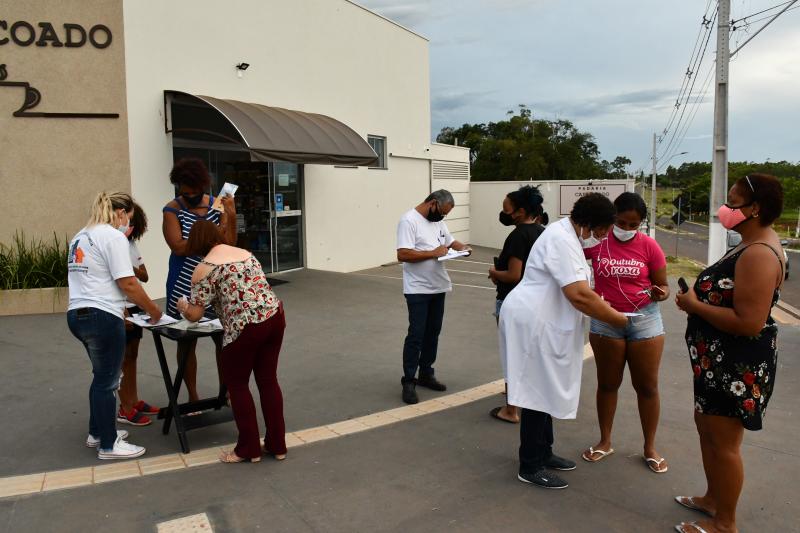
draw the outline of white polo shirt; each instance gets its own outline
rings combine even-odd
[[[443,245],[449,247],[454,240],[444,222],[430,222],[415,209],[411,209],[402,216],[397,226],[397,249],[410,249],[420,251],[431,251]],[[452,285],[443,263],[434,258],[414,263],[403,262],[403,288],[404,294],[434,294],[452,291]]]
[[[128,239],[118,230],[107,224],[99,224],[84,228],[74,237],[70,244],[68,260],[69,310],[86,307],[94,307],[123,318],[126,296],[116,283],[117,279],[134,276],[132,266]]]

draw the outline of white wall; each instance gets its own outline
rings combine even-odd
[[[387,149],[405,157],[388,159],[389,170],[351,169],[306,165],[306,266],[345,272],[393,260],[395,224],[400,214],[420,201],[428,193],[430,128],[428,41],[346,0],[238,0],[232,3],[215,0],[124,0],[125,40],[132,190],[151,218],[152,229],[142,242],[142,252],[154,280],[148,287],[154,295],[162,295],[168,251],[160,232],[161,209],[174,194],[167,176],[172,164],[171,140],[163,131],[163,90],[170,89],[328,115],[347,124],[365,138],[369,134],[387,136]],[[237,78],[235,64],[244,62],[251,65],[242,78]]]
[[[596,180],[592,181],[574,180],[556,180],[552,181],[512,181],[490,182],[470,182],[470,196],[471,212],[470,229],[473,245],[501,248],[505,239],[514,228],[504,226],[498,221],[499,213],[502,209],[502,202],[506,195],[524,185],[531,185],[538,186],[544,198],[544,211],[548,213],[551,223],[558,220],[560,210],[569,211],[571,205],[561,205],[560,188],[562,184],[570,186],[576,185],[617,186],[624,186],[627,191],[634,191],[634,182],[626,180]]]

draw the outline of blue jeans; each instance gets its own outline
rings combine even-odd
[[[665,332],[658,302],[654,302],[640,309],[641,316],[629,317],[627,325],[621,328],[615,327],[593,318],[590,323],[590,333],[614,339],[623,339],[627,341],[638,341],[651,339],[665,334]]]
[[[92,436],[100,438],[100,450],[112,450],[117,437],[116,428],[116,391],[118,387],[125,348],[125,333],[124,322],[121,318],[96,308],[87,307],[68,311],[67,318],[69,328],[73,335],[83,343],[92,365],[93,378],[89,392],[90,409],[89,432]]]
[[[432,376],[434,372],[433,365],[436,359],[438,344],[438,338],[442,327],[445,304],[445,293],[435,294],[405,294],[408,308],[409,322],[408,334],[405,339],[403,351],[403,360],[404,380],[413,380],[419,367],[419,376]]]

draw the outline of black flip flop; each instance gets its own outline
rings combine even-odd
[[[499,414],[500,410],[504,407],[500,406],[502,407],[497,407],[492,409],[489,414],[490,414],[490,416],[496,419],[507,423],[514,424],[518,424],[518,422],[516,422],[500,417]]]

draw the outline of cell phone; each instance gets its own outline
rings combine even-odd
[[[688,293],[689,289],[688,285],[686,281],[682,276],[678,280],[678,284],[680,288],[682,293]]]

